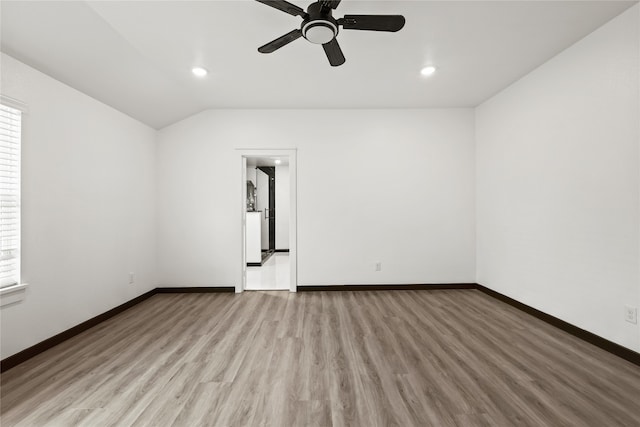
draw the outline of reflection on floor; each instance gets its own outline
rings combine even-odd
[[[247,274],[245,290],[289,290],[290,282],[289,253],[275,253],[260,267],[247,267]]]

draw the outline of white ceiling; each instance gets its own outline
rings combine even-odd
[[[344,30],[337,36],[348,62],[338,68],[330,67],[321,47],[300,39],[269,55],[257,53],[258,47],[299,26],[300,19],[251,0],[219,1],[116,1],[95,2],[73,1],[3,1],[1,7],[1,47],[2,51],[103,102],[155,128],[160,128],[208,108],[400,108],[467,107],[477,105],[634,4],[629,1],[372,1],[344,0],[334,14],[404,14],[407,24],[399,33],[387,33]],[[196,79],[189,71],[196,64],[211,70],[205,79]],[[419,70],[426,64],[435,64],[439,71],[429,78],[420,77]],[[294,1],[305,9],[310,1]]]
[[[270,157],[247,157],[247,166],[251,167],[266,166],[278,167],[279,166],[289,166],[289,160],[287,156],[281,157],[283,156],[272,156]],[[275,163],[276,160],[280,160],[280,164]]]

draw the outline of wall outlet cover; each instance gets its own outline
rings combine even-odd
[[[630,323],[637,324],[637,307],[625,306],[625,320]]]

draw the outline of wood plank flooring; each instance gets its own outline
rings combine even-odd
[[[1,426],[364,426],[640,426],[640,368],[475,290],[439,290],[431,291],[305,292],[246,292],[242,294],[160,294],[1,375]]]

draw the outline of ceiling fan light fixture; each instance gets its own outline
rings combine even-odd
[[[405,26],[405,18],[401,15],[346,15],[342,18],[337,19],[333,17],[333,12],[342,0],[317,0],[310,4],[305,10],[285,0],[255,0],[261,3],[285,13],[302,18],[302,26],[287,33],[258,48],[258,52],[265,54],[272,53],[301,37],[314,44],[321,44],[331,66],[336,67],[345,63],[345,58],[337,39],[340,25],[345,30],[396,32]]]
[[[197,77],[204,77],[208,74],[208,70],[204,69],[206,68],[198,67],[193,67],[191,71]]]
[[[422,76],[430,76],[434,74],[436,70],[436,67],[432,66],[427,66],[423,68],[422,68],[420,72]]]
[[[316,20],[309,22],[302,27],[302,34],[305,39],[314,44],[325,44],[334,39],[338,31],[337,27],[332,22],[323,20]]]

